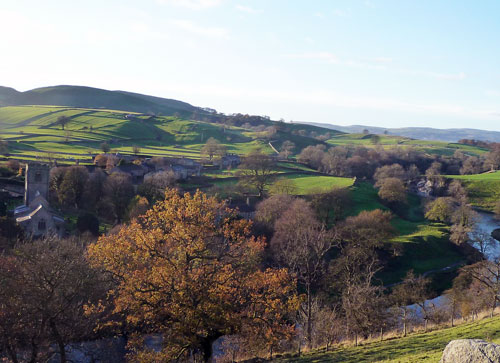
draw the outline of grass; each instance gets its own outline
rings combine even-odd
[[[470,175],[449,175],[445,177],[461,180],[463,185],[467,191],[471,204],[481,209],[489,211],[493,211],[496,204],[500,199],[500,171],[492,172]]]
[[[450,341],[456,339],[481,339],[500,344],[500,317],[493,317],[474,322],[468,323],[452,328],[446,328],[426,333],[416,333],[403,338],[397,338],[379,342],[374,342],[363,344],[357,347],[350,346],[335,348],[330,352],[314,352],[307,353],[300,357],[285,359],[278,359],[279,362],[311,363],[328,362],[356,363],[361,362],[382,362],[386,363],[407,362],[437,363],[441,358],[443,350]]]
[[[294,194],[299,195],[304,195],[324,192],[330,190],[334,188],[344,188],[352,186],[354,182],[354,178],[349,178],[317,175],[319,176],[313,176],[305,174],[294,174],[290,175],[287,175],[284,177],[294,182],[296,190]]]
[[[447,225],[436,223],[431,223],[425,220],[421,209],[420,200],[416,195],[408,194],[408,204],[398,210],[398,214],[394,216],[392,223],[397,235],[388,242],[394,244],[399,251],[398,256],[390,258],[383,271],[377,276],[385,286],[402,280],[409,270],[413,269],[418,274],[433,270],[440,269],[456,263],[462,262],[464,258],[453,244],[449,240],[449,231]],[[373,210],[377,209],[390,210],[380,200],[376,190],[370,183],[362,182],[350,188],[353,205],[347,214],[353,216],[364,210]]]

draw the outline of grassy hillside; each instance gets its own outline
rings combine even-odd
[[[134,145],[140,146],[140,154],[152,156],[184,156],[199,159],[199,152],[208,138],[213,137],[225,145],[230,153],[245,154],[256,148],[260,148],[269,153],[273,153],[265,133],[241,128],[200,121],[191,121],[172,116],[154,116],[115,110],[80,108],[57,106],[10,106],[0,108],[0,136],[9,141],[10,151],[14,157],[27,158],[49,152],[55,153],[57,158],[69,158],[88,159],[90,153],[98,153],[102,142],[107,142],[114,152],[131,153]],[[321,142],[309,136],[302,136],[292,133],[295,126],[290,126],[283,130],[277,131],[272,140],[273,146],[278,149],[286,139],[295,143],[297,152],[309,145],[315,145]],[[70,120],[64,129],[56,123],[60,116],[66,116]],[[320,128],[311,126],[311,130],[320,130]]]
[[[362,362],[409,363],[422,362],[435,363],[439,362],[443,350],[450,341],[456,339],[482,339],[496,343],[500,343],[500,317],[495,317],[465,324],[452,328],[446,328],[432,332],[412,334],[404,338],[397,338],[384,341],[364,344],[357,347],[352,346],[335,348],[330,352],[315,352],[307,353],[300,357],[284,359],[286,358],[277,359],[280,362],[312,363],[327,362],[358,363]]]
[[[400,147],[411,146],[418,150],[420,150],[430,154],[436,154],[448,156],[452,155],[458,150],[470,155],[480,155],[486,153],[488,150],[479,147],[461,144],[438,141],[417,140],[405,137],[392,135],[378,135],[377,143],[374,143],[372,134],[352,133],[354,134],[338,134],[333,136],[326,142],[330,145],[337,146],[345,146],[352,145],[370,147],[374,147],[377,145],[381,145],[385,147],[402,146]]]
[[[390,241],[400,252],[397,257],[391,258],[379,277],[384,285],[390,284],[400,281],[411,268],[418,274],[434,270],[438,270],[465,261],[463,257],[454,244],[449,241],[449,228],[445,225],[438,223],[431,223],[424,218],[419,198],[415,195],[408,194],[408,203],[405,207],[398,210],[392,221],[397,235]],[[348,214],[355,215],[364,210],[372,210],[376,209],[389,210],[386,206],[381,203],[376,190],[371,184],[365,182],[350,188],[352,198],[354,203]],[[443,282],[444,286],[449,282],[448,278]],[[437,288],[442,288],[441,284],[437,284]]]
[[[493,172],[471,175],[449,175],[446,177],[461,180],[466,189],[471,202],[475,206],[485,210],[492,211],[496,204],[500,199],[500,171]]]
[[[202,115],[208,113],[202,109],[180,101],[120,91],[111,91],[89,87],[75,86],[65,86],[44,87],[31,90],[24,92],[18,92],[12,89],[4,87],[0,89],[0,106],[17,105],[59,105],[69,107],[94,108],[102,108],[134,112],[170,115],[177,113],[183,116],[190,116],[194,111]]]

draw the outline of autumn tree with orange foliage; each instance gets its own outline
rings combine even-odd
[[[229,209],[223,204],[199,191],[192,195],[187,193],[182,196],[172,189],[165,192],[165,200],[159,202],[142,217],[122,229],[116,234],[101,237],[96,244],[89,247],[89,255],[95,266],[101,267],[116,279],[118,285],[112,291],[115,312],[125,315],[130,328],[141,334],[152,333],[161,333],[163,337],[163,350],[157,353],[142,349],[141,343],[135,347],[133,361],[167,361],[184,357],[191,352],[200,353],[206,361],[211,358],[212,352],[212,343],[221,336],[238,333],[243,327],[266,337],[271,348],[280,339],[288,338],[292,332],[289,316],[297,310],[299,302],[296,293],[296,283],[286,270],[259,270],[259,263],[265,244],[264,240],[250,235],[251,222],[238,219],[234,210]]]

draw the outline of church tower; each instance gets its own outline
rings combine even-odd
[[[27,207],[37,196],[41,195],[44,199],[48,200],[49,182],[50,167],[46,164],[43,164],[30,162],[26,164],[25,181],[25,196],[24,200]]]

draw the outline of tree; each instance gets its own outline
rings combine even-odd
[[[104,187],[107,175],[104,171],[100,169],[96,169],[94,172],[90,173],[87,183],[85,187],[84,198],[85,205],[87,209],[96,212],[99,207],[99,203],[104,199],[105,193]]]
[[[296,199],[275,223],[275,232],[271,241],[271,248],[273,252],[273,256],[280,265],[288,268],[295,273],[299,281],[305,288],[307,300],[305,305],[306,325],[306,335],[309,346],[311,347],[312,343],[313,315],[312,317],[312,293],[314,286],[318,281],[325,271],[326,265],[325,256],[332,246],[332,240],[323,226],[316,220],[314,212],[308,203],[302,199]]]
[[[104,299],[106,289],[100,274],[89,266],[85,257],[85,249],[73,241],[51,237],[20,246],[13,254],[0,257],[0,321],[0,343],[5,349],[13,362],[24,361],[33,363],[47,360],[54,352],[51,346],[55,346],[61,362],[66,362],[66,345],[75,341],[92,338],[96,323],[95,316],[86,315],[86,305],[97,304],[100,299]]]
[[[221,157],[225,155],[226,153],[226,148],[223,144],[222,146],[219,141],[212,137],[210,137],[202,148],[201,150],[201,154],[208,157],[211,162],[215,156]]]
[[[315,146],[308,146],[301,151],[297,157],[297,161],[300,163],[306,164],[316,169],[320,168],[322,164],[322,160],[325,154],[325,145],[317,145]]]
[[[498,258],[492,261],[488,260],[482,261],[472,265],[464,267],[463,271],[469,275],[480,284],[481,288],[485,290],[490,300],[489,307],[490,305],[490,316],[493,316],[494,310],[500,300],[500,260]]]
[[[399,164],[393,164],[391,165],[385,165],[376,169],[373,177],[376,182],[375,186],[379,187],[384,179],[391,178],[395,178],[399,179],[404,182],[407,176],[405,171],[403,167]]]
[[[6,216],[0,216],[0,254],[13,248],[16,243],[22,239],[23,235],[23,231],[16,222],[13,218]]]
[[[468,241],[469,239],[469,234],[472,232],[477,219],[477,214],[469,205],[462,204],[455,208],[451,219],[453,224],[450,230],[451,231],[450,240],[456,244],[459,245]]]
[[[95,156],[94,160],[94,164],[102,168],[107,166],[107,162],[108,157],[107,156],[103,154],[98,154],[100,155]]]
[[[89,255],[94,264],[111,274],[118,282],[118,286],[109,292],[114,298],[114,311],[118,314],[125,314],[131,328],[141,327],[143,333],[153,332],[162,334],[164,343],[162,352],[154,353],[140,349],[135,352],[137,360],[147,357],[151,360],[168,361],[185,357],[191,349],[200,351],[207,362],[212,354],[212,343],[221,336],[236,333],[246,323],[272,335],[290,330],[287,317],[297,306],[294,281],[285,270],[258,270],[258,262],[264,247],[264,241],[249,235],[251,222],[237,219],[235,211],[226,208],[224,204],[198,191],[193,196],[187,193],[180,197],[175,190],[167,190],[163,201],[158,202],[140,221],[133,221],[114,235],[101,236],[96,244],[89,246]]]
[[[440,197],[431,202],[426,206],[426,210],[425,217],[430,220],[435,221],[439,221],[444,223],[448,223],[451,219],[453,212],[452,203],[450,199],[445,197]]]
[[[64,130],[67,123],[68,124],[70,120],[70,118],[68,117],[63,115],[58,117],[56,122],[59,126],[60,124],[63,131]]]
[[[465,189],[462,185],[460,181],[455,179],[449,184],[448,189],[448,194],[453,198],[460,204],[463,204],[467,202],[467,193]]]
[[[71,166],[66,169],[61,183],[58,190],[58,198],[61,205],[69,207],[81,208],[83,204],[84,191],[89,178],[89,174],[86,168],[81,166]]]
[[[98,236],[99,234],[99,221],[97,217],[93,214],[91,213],[83,213],[78,216],[76,226],[78,230],[80,233],[89,232],[94,236]]]
[[[3,155],[7,155],[9,153],[8,142],[4,140],[0,137],[0,154]]]
[[[296,193],[297,189],[295,183],[292,179],[284,178],[280,178],[273,183],[269,189],[270,194],[274,195],[279,194],[287,194],[292,195]]]
[[[259,150],[255,150],[244,157],[243,161],[240,165],[240,170],[237,172],[240,177],[240,183],[246,186],[253,187],[258,191],[259,197],[262,197],[267,186],[271,185],[273,182],[277,173],[275,169],[276,165],[275,159],[268,155],[263,153]]]
[[[428,298],[428,292],[429,280],[421,276],[416,277],[412,270],[410,270],[401,284],[396,285],[393,290],[391,297],[394,305],[398,311],[398,314],[403,324],[403,336],[407,335],[408,324],[412,317],[412,312],[409,304],[416,304],[421,308],[423,320],[427,323],[429,316],[426,301]]]
[[[255,220],[258,224],[262,224],[270,230],[274,229],[274,224],[291,205],[295,199],[293,196],[286,194],[277,194],[269,197],[258,203],[256,207]]]
[[[100,144],[100,147],[103,153],[108,153],[110,150],[111,149],[108,143],[106,142],[104,142]]]
[[[111,205],[113,209],[113,215],[117,222],[121,222],[126,215],[129,203],[134,194],[134,189],[129,176],[122,173],[112,173],[106,180],[104,184],[104,195]]]
[[[177,177],[171,169],[167,171],[161,171],[151,174],[146,175],[144,178],[144,182],[139,186],[138,191],[139,194],[147,198],[150,203],[153,203],[159,200],[164,198],[164,193],[167,188],[175,188],[177,181]]]
[[[370,285],[371,277],[360,284],[350,284],[345,287],[342,294],[342,305],[346,319],[346,323],[349,333],[354,334],[356,346],[358,342],[358,336],[362,336],[366,337],[370,334],[380,330],[383,335],[383,329],[389,321],[388,301],[383,294],[383,288]]]
[[[132,200],[128,208],[129,212],[128,213],[128,217],[130,220],[139,218],[141,216],[145,214],[146,212],[150,207],[150,206],[149,202],[147,198],[136,195]]]
[[[480,159],[476,157],[470,156],[465,160],[461,169],[460,170],[460,174],[464,175],[467,174],[477,174],[482,172],[483,168],[482,163]]]
[[[370,140],[372,144],[376,145],[380,144],[381,139],[379,135],[374,134],[374,135],[371,136]]]
[[[292,142],[288,140],[285,140],[282,144],[280,150],[280,154],[282,154],[286,160],[287,160],[292,153],[295,148],[295,144]]]
[[[328,192],[316,194],[312,197],[311,204],[317,215],[324,224],[328,226],[330,223],[341,220],[344,216],[345,211],[352,205],[352,199],[349,190],[344,188],[335,188]]]
[[[406,188],[404,184],[400,179],[391,177],[385,179],[381,182],[378,194],[380,198],[390,203],[406,203],[407,200],[406,195]]]

